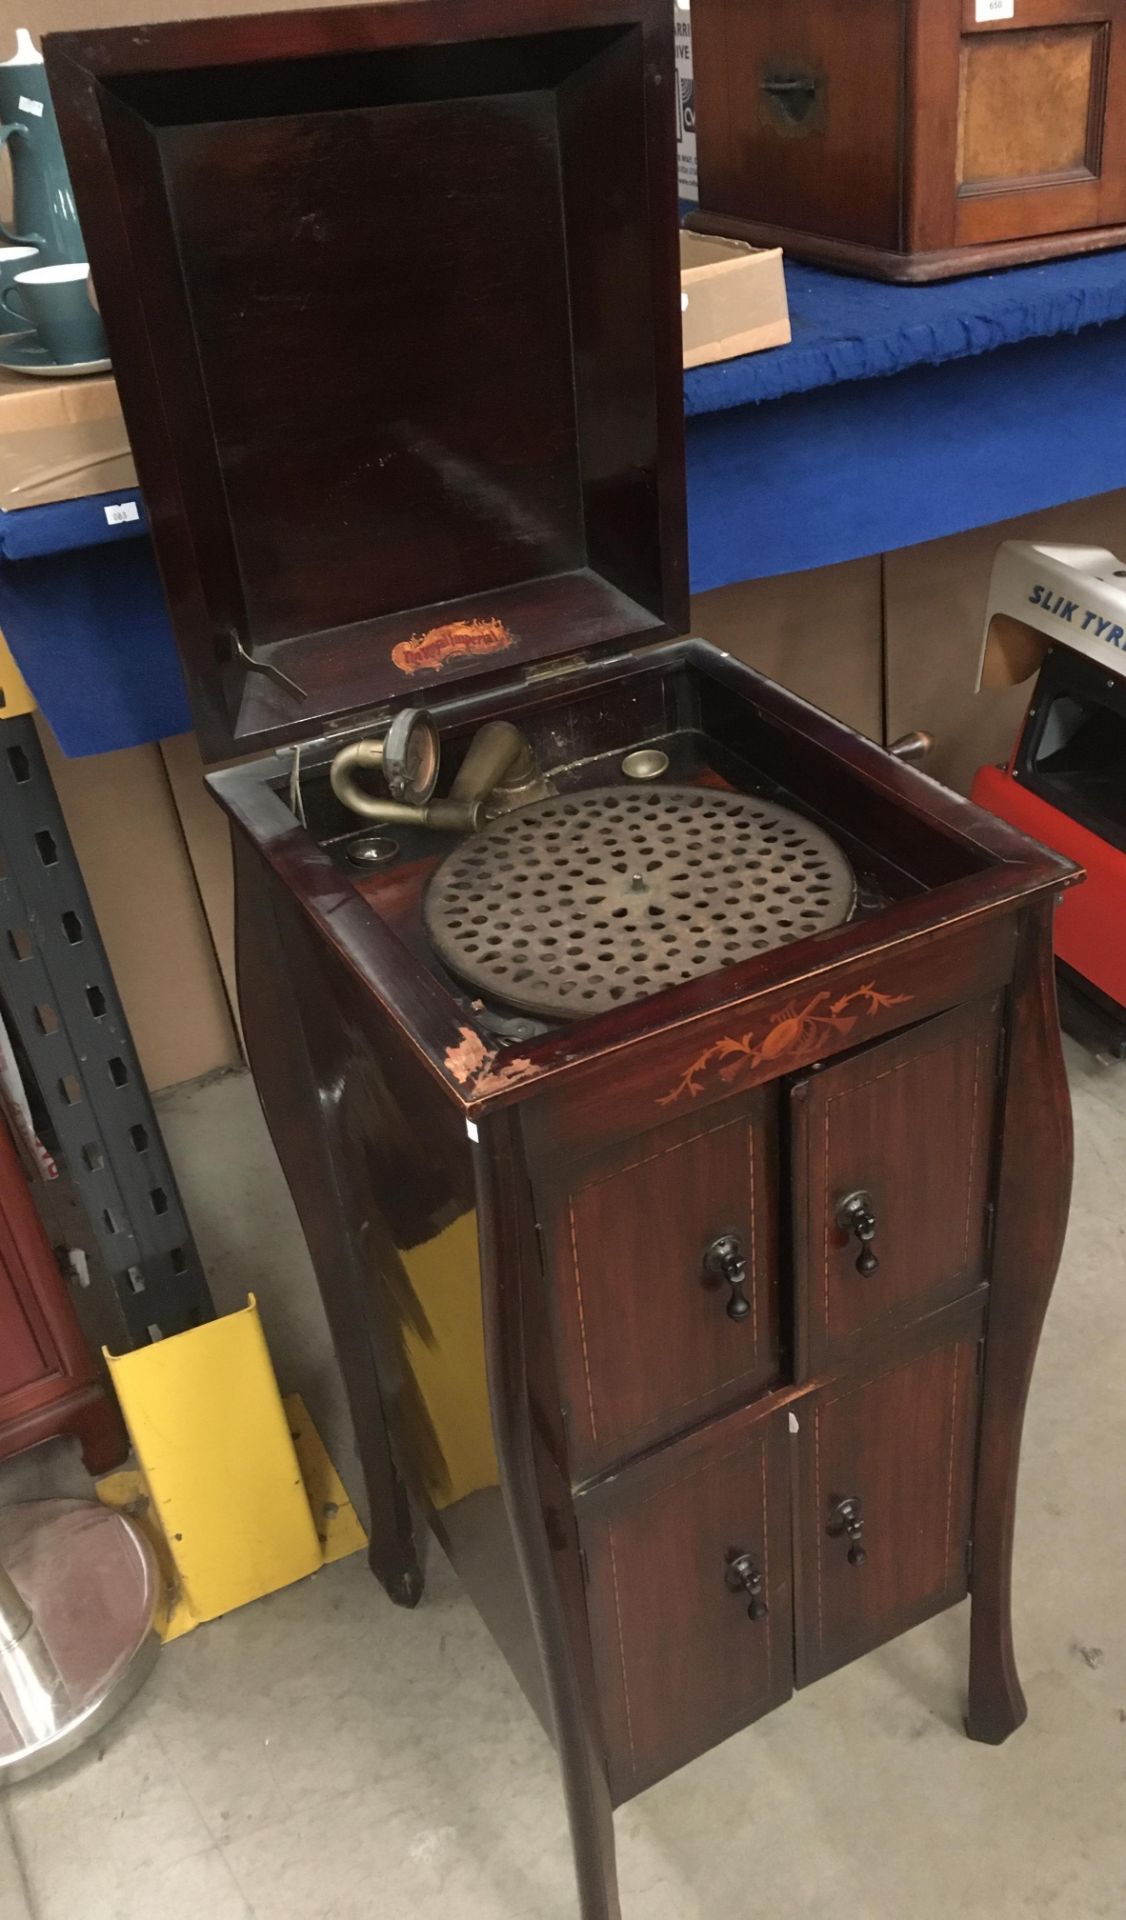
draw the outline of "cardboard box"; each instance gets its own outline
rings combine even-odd
[[[791,331],[781,249],[758,249],[744,242],[681,230],[680,241],[683,365],[688,369],[790,343]]]
[[[159,742],[172,798],[178,814],[186,848],[227,995],[232,1018],[241,1035],[235,957],[235,923],[231,840],[228,821],[204,784],[205,770],[194,733],[185,733]]]
[[[114,379],[109,375],[51,381],[31,378],[0,368],[0,510],[15,510],[136,486],[136,475]]]

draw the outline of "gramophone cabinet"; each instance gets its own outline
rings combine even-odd
[[[1022,1412],[1066,1217],[1071,1133],[1053,995],[1051,916],[1076,869],[706,644],[688,638],[670,9],[666,0],[386,0],[386,4],[51,37],[48,63],[167,595],[206,754],[239,763],[209,777],[233,824],[241,1000],[249,1058],[313,1257],[352,1408],[371,1503],[371,1566],[395,1603],[420,1601],[428,1530],[442,1543],[555,1743],[570,1815],[583,1920],[617,1915],[612,1809],[843,1663],[971,1595],[968,1732],[1000,1743],[1026,1712],[1011,1647],[1009,1580]],[[409,730],[442,760],[437,799],[400,803],[362,771],[378,833],[341,799],[340,768],[373,752],[386,774]]]
[[[691,0],[700,205],[691,225],[786,249],[792,255],[880,278],[914,283],[1126,244],[1126,3],[1117,0],[848,0]]]

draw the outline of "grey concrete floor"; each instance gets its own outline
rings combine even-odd
[[[1126,1068],[1104,1068],[1072,1051],[1078,1169],[1071,1231],[1043,1343],[1027,1424],[1015,1576],[1018,1650],[1032,1717],[1005,1748],[975,1747],[960,1732],[969,1610],[959,1608],[829,1679],[636,1801],[617,1817],[626,1920],[949,1920],[952,1913],[1001,1920],[1083,1920],[1126,1915],[1126,1285]],[[357,1556],[166,1648],[151,1682],[101,1748],[0,1797],[0,1920],[440,1920],[574,1920],[565,1825],[550,1751],[488,1636],[435,1551],[426,1601],[414,1615],[390,1607]],[[246,1078],[234,1077],[164,1098],[161,1115],[218,1301],[232,1307],[257,1290],[283,1387],[302,1390],[350,1486],[356,1472],[331,1354],[299,1233]],[[62,1448],[0,1472],[0,1503],[41,1487],[70,1491],[81,1475]]]

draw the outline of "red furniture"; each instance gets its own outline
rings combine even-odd
[[[92,1475],[106,1471],[122,1460],[128,1446],[116,1406],[99,1380],[31,1194],[22,1165],[6,1124],[0,1119],[0,1458],[8,1457],[56,1435],[75,1433],[79,1439],[84,1463]]]

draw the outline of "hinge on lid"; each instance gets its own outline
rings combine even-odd
[[[976,1361],[975,1371],[979,1379],[983,1373],[986,1347],[986,1335],[982,1334],[977,1342]]]
[[[341,737],[362,733],[389,725],[392,717],[392,708],[388,705],[382,705],[365,712],[362,716],[351,714],[326,723],[326,732],[322,737],[326,745],[330,737],[335,744]]]
[[[589,1587],[590,1582],[589,1567],[586,1553],[584,1548],[580,1545],[578,1551],[583,1583],[585,1587]]]
[[[554,656],[528,666],[522,670],[520,677],[525,684],[561,677],[579,671],[590,664],[589,654],[580,652],[563,656]]]
[[[987,1255],[993,1252],[996,1215],[996,1207],[994,1202],[991,1200],[986,1203],[985,1214],[985,1242]]]
[[[972,1577],[973,1565],[973,1541],[972,1538],[967,1541],[965,1549],[965,1574],[968,1583]]]

